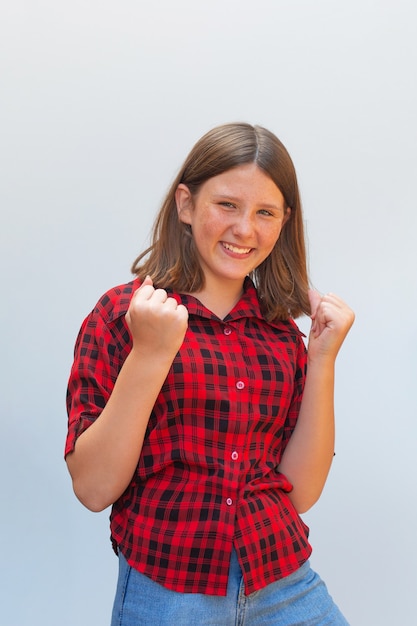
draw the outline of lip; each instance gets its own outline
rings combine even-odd
[[[248,256],[252,252],[253,248],[246,246],[247,247],[240,246],[227,242],[222,241],[221,244],[224,251],[229,254],[237,258],[243,258]]]

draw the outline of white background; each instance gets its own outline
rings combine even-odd
[[[337,383],[337,455],[322,500],[306,516],[315,550],[311,560],[353,626],[411,626],[415,624],[416,502],[416,256],[417,92],[417,10],[414,0],[285,0],[152,0],[99,0],[15,0],[3,3],[0,16],[1,370],[0,412],[1,548],[0,622],[6,626],[98,626],[108,624],[118,567],[108,540],[108,513],[91,514],[75,500],[63,459],[66,419],[64,400],[74,341],[82,320],[105,290],[130,279],[129,265],[143,247],[163,195],[193,143],[215,124],[242,120],[267,126],[284,141],[296,164],[304,204],[312,279],[317,289],[340,293],[356,309],[357,321],[339,357]]]

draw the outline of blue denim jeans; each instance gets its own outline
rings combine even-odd
[[[233,551],[230,570],[227,596],[218,596],[180,593],[170,590],[151,580],[128,565],[123,555],[119,554],[119,575],[112,617],[111,626],[288,626],[348,626],[348,623],[332,600],[323,581],[310,567],[308,562],[291,575],[247,596],[244,593],[242,574],[235,551]]]

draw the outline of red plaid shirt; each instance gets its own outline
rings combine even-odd
[[[288,495],[293,487],[278,468],[282,454],[296,423],[305,379],[306,352],[301,333],[293,321],[269,323],[263,319],[253,284],[247,279],[243,297],[224,320],[220,320],[192,296],[173,294],[189,310],[189,325],[184,342],[173,363],[151,414],[140,459],[130,486],[111,508],[111,536],[131,566],[168,588],[183,592],[225,595],[232,545],[236,549],[242,570],[247,595],[293,572],[309,557],[308,529],[294,509]],[[73,450],[78,436],[99,416],[110,395],[119,371],[131,348],[131,340],[125,319],[131,296],[140,283],[136,280],[107,292],[84,322],[77,340],[67,397],[69,425],[65,454]]]

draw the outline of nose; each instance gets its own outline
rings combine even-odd
[[[252,213],[248,211],[240,212],[236,217],[236,219],[233,225],[233,234],[241,239],[246,239],[250,238],[253,234],[255,229],[254,219]]]

